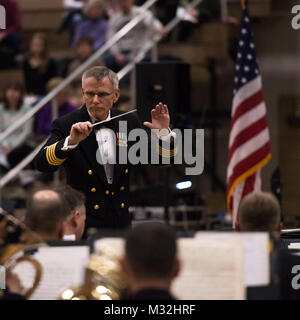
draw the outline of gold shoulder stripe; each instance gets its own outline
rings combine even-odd
[[[61,159],[57,157],[56,157],[55,153],[55,149],[58,142],[56,142],[56,143],[46,147],[46,158],[48,163],[54,166],[59,166],[67,159]]]

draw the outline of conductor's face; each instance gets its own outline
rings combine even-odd
[[[87,77],[83,82],[83,86],[82,91],[83,95],[83,99],[90,114],[99,121],[104,120],[107,118],[109,111],[112,107],[115,102],[119,99],[120,93],[119,89],[114,89],[113,85],[108,77],[105,77],[100,81],[93,77]]]

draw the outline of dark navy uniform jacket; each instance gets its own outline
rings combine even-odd
[[[67,182],[70,186],[82,192],[86,195],[86,210],[87,214],[86,225],[86,229],[91,227],[98,228],[124,228],[131,224],[131,218],[128,210],[129,202],[129,187],[130,163],[124,164],[119,164],[117,156],[117,164],[114,165],[113,178],[113,184],[108,184],[103,165],[97,162],[96,153],[98,149],[98,144],[94,131],[74,149],[66,151],[61,150],[65,142],[65,138],[69,136],[72,125],[78,122],[92,121],[84,104],[81,108],[54,121],[51,130],[51,135],[47,142],[34,159],[34,164],[37,169],[43,172],[52,172],[62,166],[66,169]],[[116,134],[116,142],[117,146],[116,155],[118,155],[118,148],[123,148],[127,146],[127,153],[134,142],[126,141],[124,139],[132,129],[142,127],[137,117],[131,113],[117,119],[110,121]],[[164,152],[168,158],[174,156],[173,148],[168,150],[162,147],[158,138],[158,146],[157,151],[162,157]],[[118,133],[119,121],[127,121],[127,133]],[[111,118],[122,113],[122,112],[116,109],[111,109]]]

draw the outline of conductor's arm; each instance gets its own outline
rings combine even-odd
[[[70,154],[72,149],[76,146],[82,141],[87,138],[92,131],[92,124],[89,122],[81,122],[74,124],[71,128],[68,138],[57,121],[54,121],[52,125],[51,131],[51,135],[45,144],[34,159],[34,165],[37,170],[44,172],[53,172],[57,170],[59,166],[63,164]],[[65,145],[66,139],[67,137],[68,146]],[[73,148],[66,148],[69,146],[73,146]]]

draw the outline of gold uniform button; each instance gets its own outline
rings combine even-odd
[[[126,188],[123,186],[119,188],[121,189],[120,190],[122,191]]]
[[[93,174],[92,170],[88,170],[88,174],[91,175]]]
[[[96,188],[92,188],[91,191],[92,192],[94,192],[92,193],[96,192]]]
[[[110,191],[108,190],[106,190],[105,194],[108,195],[110,194]]]
[[[125,204],[123,203],[121,203],[121,208],[124,208],[125,206]]]
[[[126,175],[128,173],[128,169],[126,169],[125,172]]]
[[[95,210],[99,210],[100,206],[99,208],[99,205],[95,205],[94,208]]]

